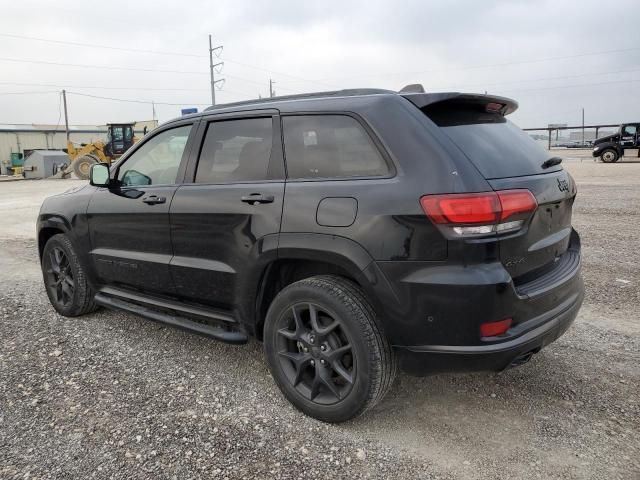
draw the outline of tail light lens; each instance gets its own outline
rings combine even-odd
[[[481,337],[491,337],[501,335],[507,332],[507,330],[511,327],[512,323],[512,319],[510,318],[498,321],[482,323],[480,326],[480,333]]]
[[[492,192],[461,194],[429,195],[423,197],[419,200],[426,215],[436,224],[449,229],[457,237],[479,236],[516,231],[522,227],[526,218],[537,208],[537,202],[531,191],[524,189],[517,189]]]

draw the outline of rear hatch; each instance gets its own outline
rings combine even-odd
[[[429,94],[405,96],[418,106],[463,153],[487,181],[494,191],[526,189],[534,195],[538,205],[519,230],[506,233],[497,233],[500,260],[517,284],[529,282],[559,266],[572,238],[571,218],[576,189],[573,180],[556,159],[513,123],[504,116],[516,109],[518,104],[506,98],[481,95],[451,94],[437,94],[445,97],[434,102],[429,101]]]

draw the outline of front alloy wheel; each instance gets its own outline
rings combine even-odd
[[[61,315],[73,317],[94,311],[96,307],[94,300],[94,293],[88,283],[85,272],[80,262],[72,243],[65,234],[55,234],[47,241],[43,249],[41,262],[43,277],[48,297],[55,310]]]
[[[48,255],[48,264],[46,270],[46,285],[49,290],[50,298],[55,305],[62,309],[69,306],[73,300],[75,288],[75,284],[71,267],[69,260],[65,252],[57,246],[49,250]]]

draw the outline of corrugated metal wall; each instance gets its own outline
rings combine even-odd
[[[35,131],[31,132],[0,132],[0,162],[5,162],[10,160],[10,154],[14,152],[22,152],[26,149],[61,149],[66,148],[66,138],[64,132],[42,132]],[[75,143],[86,143],[97,140],[106,140],[106,131],[104,134],[96,133],[77,133],[71,132],[71,140]]]
[[[64,131],[57,131],[35,130],[29,131],[14,131],[0,130],[0,173],[6,173],[6,166],[10,164],[10,154],[17,152],[22,153],[26,150],[35,149],[65,149],[67,145]],[[71,130],[70,135],[71,141],[76,144],[87,143],[100,140],[105,141],[107,133],[105,127],[98,127],[96,130],[104,128],[104,131],[80,132]],[[135,133],[138,138],[142,138],[142,130],[146,125],[150,131],[157,125],[157,121],[137,122],[135,129]]]

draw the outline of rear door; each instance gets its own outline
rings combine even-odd
[[[573,180],[560,164],[553,161],[548,162],[552,155],[501,114],[487,111],[484,105],[467,105],[461,103],[448,106],[444,103],[422,109],[457,146],[495,190],[529,189],[537,199],[538,207],[527,225],[518,232],[501,236],[499,243],[499,253],[502,263],[514,279],[552,265],[568,250],[571,237],[571,218],[576,189]]]
[[[177,178],[182,178],[188,154],[189,138],[196,131],[192,121],[160,130],[145,138],[138,148],[119,165],[113,175],[118,184],[109,188],[98,188],[91,198],[87,210],[92,249],[91,256],[95,270],[101,283],[126,287],[153,293],[173,293],[173,283],[169,270],[172,251],[169,224],[169,208],[177,187]]]
[[[262,251],[270,249],[275,256],[285,188],[280,123],[277,111],[260,111],[231,116],[218,116],[204,120],[201,125],[184,184],[176,192],[171,208],[171,231],[174,255],[170,265],[178,295],[185,299],[223,309],[237,308],[235,299],[248,300],[242,293],[249,283],[259,281],[259,261],[263,258]]]

